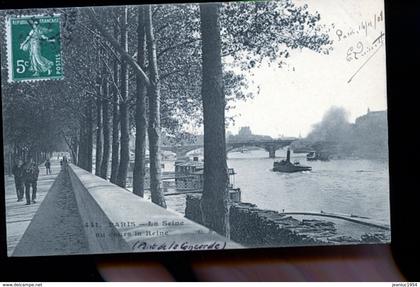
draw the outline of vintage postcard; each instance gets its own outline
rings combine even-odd
[[[28,9],[0,11],[1,81],[6,222],[8,256],[23,256],[238,249],[248,248],[379,243],[390,243],[390,228],[384,1],[330,0],[279,0],[218,3]]]

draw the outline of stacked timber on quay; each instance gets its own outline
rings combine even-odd
[[[389,242],[389,236],[385,233],[365,233],[360,237],[345,235],[339,230],[334,222],[326,220],[314,219],[305,219],[299,220],[294,217],[274,211],[261,209],[252,203],[231,202],[229,218],[230,218],[230,239],[245,246],[254,247],[295,246],[343,244],[373,243]],[[200,205],[200,195],[188,195],[185,216],[192,220],[202,224],[201,220]]]
[[[301,221],[289,216],[283,215],[275,211],[258,209],[255,204],[245,203],[233,204],[230,208],[231,239],[237,242],[242,242],[242,244],[250,246],[268,246],[278,245],[282,246],[297,245],[310,245],[327,243],[322,239],[328,237],[336,236],[336,229],[334,223],[323,220],[308,220]]]

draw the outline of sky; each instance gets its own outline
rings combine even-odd
[[[258,69],[249,79],[254,83],[250,88],[254,90],[260,85],[260,93],[253,99],[235,103],[236,108],[228,113],[228,116],[235,116],[235,123],[228,126],[227,130],[235,135],[241,126],[249,126],[254,134],[269,135],[273,137],[286,136],[305,137],[311,130],[313,124],[320,122],[325,112],[332,106],[344,107],[349,112],[349,121],[354,122],[355,118],[365,114],[369,107],[371,111],[386,110],[386,77],[385,50],[384,37],[372,44],[385,31],[383,17],[383,0],[371,0],[367,1],[353,0],[295,0],[296,4],[301,5],[308,4],[309,11],[318,11],[321,16],[321,23],[328,25],[331,29],[329,33],[333,43],[334,50],[328,55],[319,54],[306,49],[293,51],[285,67],[281,68],[264,66]],[[350,48],[360,53],[355,55],[351,53],[347,56]],[[346,38],[342,37],[353,30],[353,34]],[[366,29],[360,26],[362,22],[368,24]]]

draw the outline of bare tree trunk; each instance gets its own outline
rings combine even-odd
[[[78,166],[90,172],[92,171],[92,159],[93,137],[93,133],[92,129],[93,125],[93,117],[92,113],[93,103],[93,99],[90,98],[84,101],[84,108],[82,117],[80,121],[80,136],[79,134],[80,139],[78,159]]]
[[[150,75],[150,85],[148,90],[149,102],[149,121],[148,125],[149,147],[150,169],[150,186],[152,202],[166,208],[166,204],[163,192],[160,186],[161,180],[160,142],[161,131],[160,122],[160,83],[157,63],[156,48],[156,44],[154,36],[151,7],[149,4],[146,8],[146,23],[147,45]]]
[[[114,80],[114,84],[112,90],[112,108],[113,106],[112,115],[112,152],[111,167],[111,171],[110,182],[116,184],[117,174],[118,174],[119,158],[119,101],[118,90],[116,86],[114,86],[118,84],[118,62],[115,58],[113,65]],[[117,26],[113,29],[115,30],[116,38],[117,36]]]
[[[104,69],[102,73],[103,77],[102,88],[102,113],[103,135],[103,154],[100,175],[101,178],[107,179],[108,173],[108,168],[110,156],[110,143],[111,141],[109,111],[109,102],[108,98],[109,94],[109,86],[108,79],[106,76],[106,70]]]
[[[78,153],[79,143],[76,135],[72,134],[69,139],[68,140],[64,133],[62,135],[65,142],[70,150],[72,162],[77,165],[78,165]],[[50,152],[48,152],[48,158],[50,158],[52,157],[52,153]]]
[[[100,176],[100,172],[102,160],[102,102],[100,88],[100,81],[98,78],[97,85],[97,89],[96,110],[96,147],[95,168],[95,175]]]
[[[80,120],[79,139],[79,151],[78,155],[77,164],[78,166],[84,169],[86,169],[86,152],[87,148],[86,145],[85,126],[85,120],[83,115]]]
[[[136,75],[137,94],[136,103],[136,112],[135,116],[136,130],[135,153],[135,158],[133,174],[133,193],[142,197],[144,196],[145,168],[146,133],[146,95],[147,91],[146,86],[142,78],[138,75]],[[137,63],[143,70],[145,65],[146,40],[145,29],[144,6],[140,6],[138,9],[138,26],[137,28],[138,40]]]
[[[229,236],[228,181],[227,165],[226,161],[225,126],[225,98],[223,88],[223,79],[221,57],[221,47],[219,13],[220,4],[214,3],[209,4],[200,4],[202,48],[202,91],[204,126],[204,188],[201,203],[202,214],[205,225],[223,235]]]
[[[78,165],[78,159],[79,149],[78,140],[76,135],[73,135],[70,140],[71,150],[72,156],[72,160],[74,164]]]
[[[94,100],[93,97],[88,100],[87,108],[86,125],[86,135],[85,133],[86,139],[86,145],[87,149],[86,154],[86,170],[90,172],[92,172],[92,168],[93,138],[93,104]]]
[[[128,99],[128,66],[126,58],[122,58],[121,61],[120,94],[121,92],[120,113],[120,161],[118,169],[117,184],[122,187],[126,187],[126,181],[128,169],[129,161],[129,128],[128,105],[127,103]],[[120,43],[124,51],[128,51],[128,36],[127,25],[128,27],[127,18],[127,7],[124,7],[123,15],[120,20],[120,32],[121,38]]]

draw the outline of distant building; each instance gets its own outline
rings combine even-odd
[[[367,114],[364,115],[357,118],[356,117],[355,124],[356,126],[369,125],[377,124],[382,125],[383,123],[387,124],[387,111],[372,111],[368,108]]]
[[[253,134],[250,127],[249,126],[245,126],[240,128],[237,135],[234,135],[230,134],[227,138],[227,142],[232,143],[238,142],[253,141],[268,141],[273,139],[270,136]]]
[[[326,153],[332,158],[343,158],[347,157],[362,158],[370,158],[383,159],[387,158],[388,152],[388,134],[387,111],[372,111],[368,109],[366,114],[356,118],[355,123],[343,122],[332,120],[322,125],[318,123],[316,133],[312,132],[304,139],[300,139],[292,143],[291,147],[295,153],[301,152],[304,153],[312,151],[319,153]]]
[[[386,157],[388,153],[388,132],[387,111],[372,111],[371,112],[369,108],[367,114],[364,115],[357,118],[353,127],[354,140],[353,144],[356,146],[356,150],[359,155],[363,157]]]
[[[248,137],[253,135],[251,130],[249,126],[244,126],[246,127],[241,127],[238,133],[238,136],[243,137]]]

